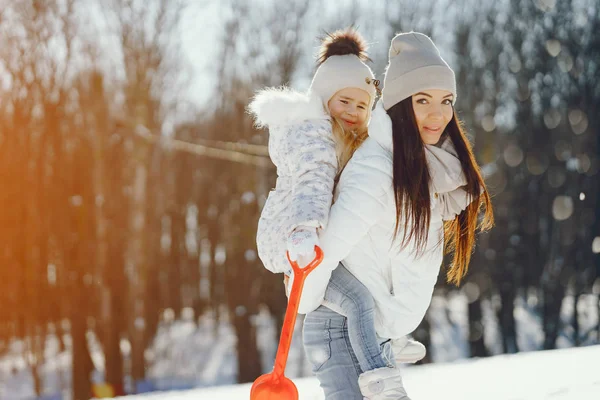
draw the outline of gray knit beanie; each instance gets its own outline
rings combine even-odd
[[[373,73],[370,68],[355,55],[349,54],[347,55],[336,55],[330,57],[318,67],[312,81],[310,90],[316,93],[321,97],[324,107],[328,108],[328,102],[337,92],[345,88],[356,88],[361,89],[368,93],[370,97],[370,103],[368,109],[370,111],[376,98],[376,88],[374,84],[375,78]]]
[[[392,40],[389,52],[389,62],[386,70],[382,95],[382,100],[385,111],[389,109],[396,104],[420,91],[435,89],[450,91],[454,96],[454,103],[456,99],[456,85],[454,72],[442,58],[436,46],[428,36],[417,32],[397,34]]]
[[[319,64],[312,81],[310,91],[320,96],[326,110],[328,110],[328,102],[337,92],[345,88],[355,88],[362,89],[370,95],[369,113],[375,101],[378,83],[375,79],[373,72],[364,62],[369,59],[367,53],[368,44],[354,27],[346,28],[329,34],[323,40],[320,47]]]

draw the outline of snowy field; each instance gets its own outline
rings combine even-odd
[[[569,329],[573,316],[574,304],[572,296],[565,297],[561,310],[561,323],[564,327],[557,341],[558,351],[540,352],[544,336],[536,295],[531,293],[518,297],[515,303],[515,317],[517,325],[517,342],[521,353],[510,356],[500,355],[502,351],[496,315],[498,301],[486,298],[482,303],[485,347],[496,357],[479,360],[468,360],[468,340],[467,299],[463,292],[453,292],[444,297],[434,296],[428,316],[431,327],[431,346],[429,350],[435,364],[405,368],[406,385],[413,399],[487,399],[526,400],[600,399],[600,346],[591,346],[597,342],[598,310],[599,295],[583,295],[578,302],[580,329],[587,337],[581,348],[573,348],[572,333]],[[218,321],[210,312],[196,319],[190,309],[185,309],[180,320],[174,320],[172,313],[166,313],[153,344],[146,354],[149,364],[147,377],[159,393],[134,396],[130,399],[198,400],[203,399],[248,399],[249,385],[236,385],[237,355],[235,350],[237,337],[225,311]],[[0,400],[34,400],[33,379],[24,354],[24,342],[14,339],[0,358]],[[47,338],[45,360],[40,371],[45,399],[70,400],[71,374],[70,339],[67,334],[63,339],[68,350],[60,351],[56,334]],[[302,399],[323,399],[318,384],[313,378],[301,345],[301,318],[299,318],[288,361],[286,374],[297,382]],[[270,371],[275,357],[278,328],[265,308],[252,319],[256,329],[263,371]],[[92,357],[97,369],[92,376],[95,382],[103,382],[104,361],[100,345],[90,332]],[[135,391],[130,381],[126,381],[130,393]],[[128,343],[124,342],[121,348],[128,350]],[[174,390],[193,389],[186,392]]]
[[[413,400],[545,400],[600,400],[600,346],[587,347],[495,356],[490,358],[432,365],[409,367],[405,368],[405,385],[409,394]],[[249,400],[250,384],[231,386],[193,390],[182,392],[165,392],[157,394],[128,396],[127,400],[150,400],[154,399],[169,400]],[[315,378],[294,379],[299,391],[301,400],[324,400],[323,395]]]

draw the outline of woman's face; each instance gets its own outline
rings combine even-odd
[[[364,126],[368,116],[368,109],[370,101],[370,96],[366,91],[356,88],[344,88],[334,94],[328,102],[328,106],[331,116],[339,119],[344,124],[344,128],[352,131]]]
[[[437,144],[447,125],[453,117],[453,96],[450,92],[442,90],[433,89],[417,93],[412,96],[412,103],[416,120],[421,138],[425,144]]]

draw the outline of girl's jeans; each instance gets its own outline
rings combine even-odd
[[[390,341],[379,338],[374,330],[374,305],[372,297],[366,288],[341,264],[334,271],[327,289],[323,305],[307,315],[304,321],[303,341],[306,354],[323,389],[327,400],[363,400],[358,384],[358,378],[361,373],[374,369],[394,365]]]

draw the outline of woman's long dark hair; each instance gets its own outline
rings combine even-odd
[[[417,255],[423,253],[427,243],[431,214],[430,175],[426,159],[424,144],[420,136],[414,113],[411,96],[390,108],[388,114],[392,121],[393,147],[393,184],[396,206],[396,222],[394,239],[396,239],[401,226],[404,227],[400,244],[403,248],[410,242],[415,242]],[[468,184],[464,188],[473,200],[462,213],[450,221],[444,222],[445,254],[453,253],[453,259],[447,274],[447,281],[458,285],[467,272],[475,240],[475,235],[478,228],[482,231],[490,229],[494,222],[491,200],[469,142],[459,120],[454,113],[440,140],[450,137],[455,148]],[[486,207],[481,222],[477,222],[482,207]]]

